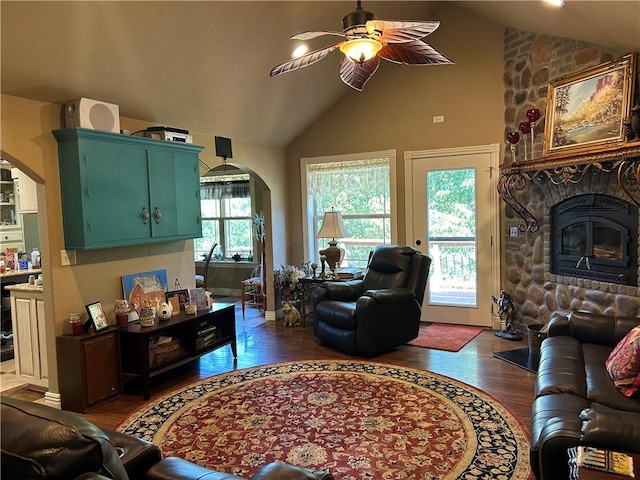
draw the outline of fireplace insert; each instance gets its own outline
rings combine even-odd
[[[560,275],[626,285],[637,285],[638,275],[637,253],[638,249],[638,207],[620,198],[602,194],[583,194],[571,197],[555,205],[551,210],[551,241],[552,245],[551,272]]]

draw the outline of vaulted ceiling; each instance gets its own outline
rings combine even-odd
[[[308,30],[341,30],[341,17],[355,9],[355,1],[137,1],[74,1],[64,2],[2,1],[0,5],[1,25],[1,91],[6,94],[60,104],[72,98],[87,97],[118,104],[121,115],[160,124],[230,137],[243,142],[263,145],[286,146],[318,117],[344,96],[359,94],[341,82],[338,76],[339,52],[334,52],[320,62],[302,70],[271,78],[269,72],[273,66],[288,59],[292,49],[291,35]],[[577,1],[567,0],[564,7],[557,9],[537,1],[453,1],[464,12],[471,12],[504,26],[640,51],[640,1]],[[362,7],[375,13],[379,19],[406,20],[438,20],[437,11],[443,2],[417,1],[365,1]],[[447,46],[437,42],[437,32],[427,40],[446,55]],[[329,36],[314,41],[311,48],[319,48],[333,41]]]

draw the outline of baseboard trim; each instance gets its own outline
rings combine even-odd
[[[61,396],[59,393],[55,393],[48,391],[47,390],[44,394],[44,403],[49,406],[53,407],[57,409],[61,409]]]

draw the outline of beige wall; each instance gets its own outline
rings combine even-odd
[[[64,246],[57,146],[51,131],[61,127],[61,105],[44,103],[2,94],[1,101],[2,152],[7,154],[17,166],[46,187],[39,187],[39,206],[41,221],[41,244],[47,325],[46,329],[51,392],[58,393],[55,345],[55,337],[68,332],[66,322],[71,312],[83,312],[86,304],[101,300],[113,325],[115,321],[112,310],[115,299],[122,297],[121,275],[164,268],[170,285],[178,278],[183,288],[194,287],[193,241],[183,241],[119,248],[77,252],[78,265],[61,267],[60,252]],[[283,213],[285,209],[284,185],[285,155],[282,149],[233,143],[234,156],[233,163],[257,175],[269,190],[265,195],[265,203],[279,213],[272,215],[266,211],[267,241],[267,271],[271,270],[274,260],[277,264],[284,262],[285,248],[280,240],[286,232]],[[213,134],[193,133],[194,143],[206,147],[199,157],[210,168],[220,163],[213,146]],[[150,124],[137,120],[121,118],[121,127],[133,132]],[[209,169],[203,165],[201,172]],[[271,253],[272,244],[277,249]],[[268,298],[273,299],[272,289]]]
[[[288,174],[288,202],[289,208],[287,222],[291,227],[288,255],[291,263],[300,264],[303,260],[300,179],[300,158],[392,149],[396,149],[398,204],[398,242],[405,243],[404,186],[404,152],[409,151],[501,143],[504,126],[503,47],[504,27],[466,13],[462,14],[454,6],[444,5],[433,17],[441,22],[440,28],[424,40],[453,60],[456,65],[422,66],[405,66],[382,61],[380,67],[360,93],[345,86],[347,94],[287,148]],[[435,115],[444,115],[445,123],[434,124],[432,120]],[[337,61],[333,56],[322,61]],[[439,45],[447,45],[446,50],[438,49]]]

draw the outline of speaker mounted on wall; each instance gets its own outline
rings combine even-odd
[[[216,156],[221,157],[225,160],[229,158],[233,158],[232,155],[232,150],[231,139],[226,137],[214,136],[215,146],[215,150]]]
[[[99,130],[116,133],[120,133],[119,109],[119,105],[104,102],[87,98],[78,98],[66,102],[64,108],[65,125],[67,128],[78,127]]]

